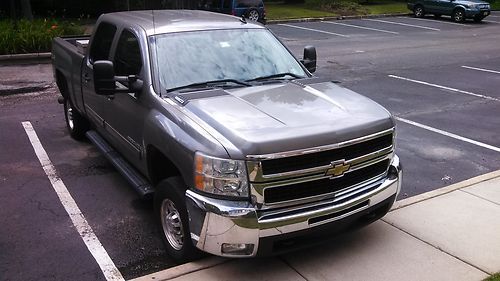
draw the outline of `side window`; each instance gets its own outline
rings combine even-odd
[[[260,3],[260,1],[256,0],[237,0],[236,7],[239,8],[259,7],[261,6]]]
[[[119,39],[114,60],[115,73],[119,76],[138,75],[141,71],[143,65],[141,55],[140,46],[138,41],[134,34],[127,30],[124,30],[121,35]]]
[[[223,7],[221,8],[226,9],[231,9],[231,4],[232,0],[223,0]]]
[[[111,46],[114,36],[116,32],[116,27],[110,23],[101,22],[98,27],[95,34],[92,44],[90,52],[89,57],[91,63],[98,60],[108,60]]]

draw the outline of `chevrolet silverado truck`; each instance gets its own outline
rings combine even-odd
[[[55,79],[60,90],[67,128],[74,139],[89,138],[142,197],[150,197],[167,253],[179,261],[188,261],[203,252],[226,257],[249,257],[277,254],[330,238],[334,234],[373,222],[386,214],[396,199],[401,186],[402,171],[399,159],[395,153],[395,122],[388,111],[373,101],[330,81],[311,75],[316,69],[316,49],[311,46],[305,46],[303,59],[299,60],[263,25],[240,18],[203,11],[163,10],[109,13],[99,17],[93,36],[57,38],[53,41],[52,60]]]

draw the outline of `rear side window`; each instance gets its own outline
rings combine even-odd
[[[236,0],[236,7],[239,8],[260,7],[262,2],[261,0]]]
[[[120,76],[139,75],[143,66],[142,61],[139,41],[135,35],[131,32],[127,30],[124,30],[121,35],[119,39],[114,59],[115,73]]]
[[[112,42],[117,28],[113,25],[105,22],[101,22],[98,27],[95,34],[92,44],[89,56],[90,61],[93,62],[100,60],[108,60]]]

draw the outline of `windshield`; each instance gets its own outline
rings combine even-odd
[[[282,78],[306,77],[307,75],[300,65],[282,44],[267,30],[259,29],[236,29],[232,30],[217,30],[175,33],[159,35],[155,37],[158,60],[158,75],[162,89],[172,89],[196,83],[229,79],[240,81],[246,81],[266,76],[270,76],[282,73],[290,73],[290,77],[286,75]]]

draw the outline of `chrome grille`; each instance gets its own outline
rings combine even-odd
[[[368,180],[378,176],[386,172],[389,164],[389,160],[385,160],[372,165],[370,165],[346,174],[341,177],[332,179],[328,178],[307,182],[269,188],[264,189],[264,203],[270,204],[280,202],[302,199],[311,197],[340,191],[348,187]]]
[[[252,160],[247,162],[251,187],[251,194],[258,206],[262,209],[291,206],[299,204],[305,204],[335,198],[347,197],[354,198],[370,191],[365,188],[371,186],[385,177],[393,155],[393,138],[394,130],[391,129],[380,133],[326,147],[314,148],[303,151],[295,151],[272,155],[251,156],[247,157]],[[337,173],[331,173],[339,163],[342,168],[348,167],[348,171]]]
[[[392,138],[392,134],[388,134],[380,137],[337,149],[323,151],[321,152],[282,158],[266,160],[262,162],[262,171],[264,175],[275,174],[298,170],[309,169],[315,167],[329,165],[332,161],[340,159],[352,159],[392,146],[393,139]]]

